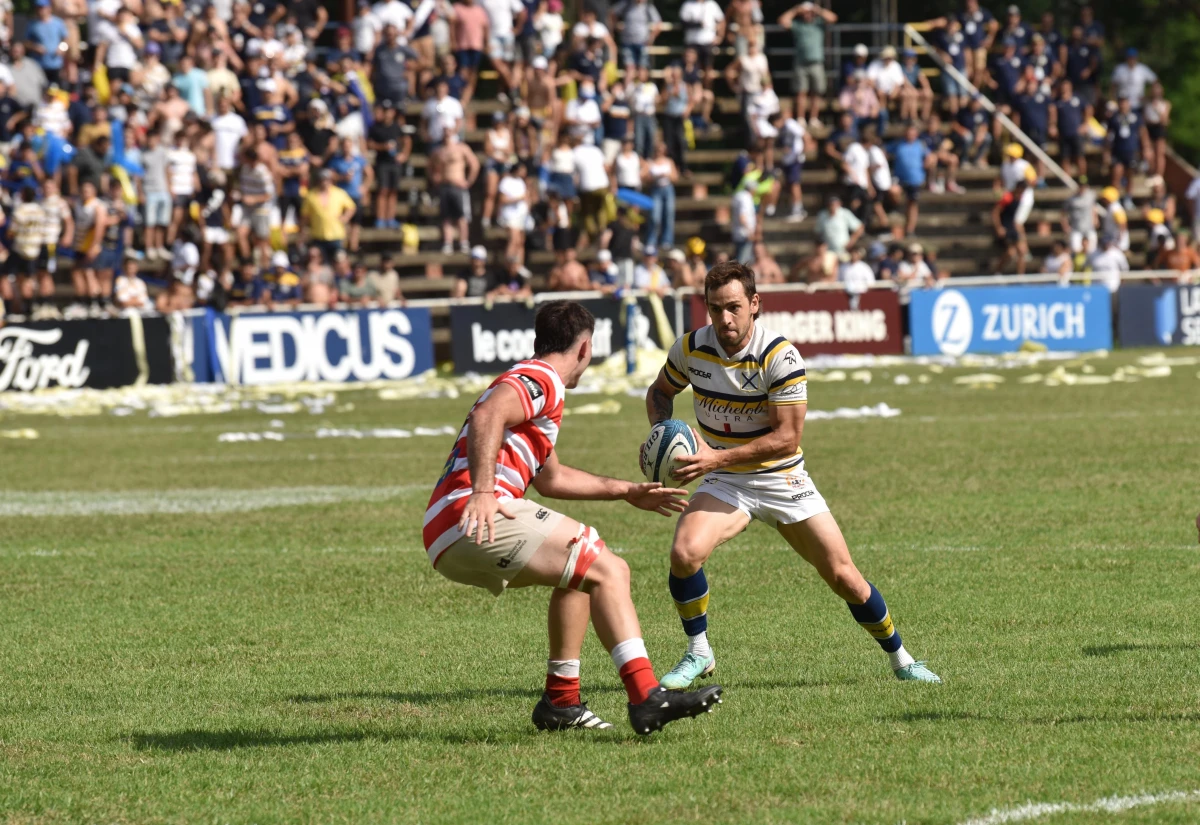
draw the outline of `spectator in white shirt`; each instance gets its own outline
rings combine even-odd
[[[1060,286],[1067,286],[1070,282],[1070,277],[1074,269],[1073,265],[1072,256],[1069,251],[1066,242],[1057,238],[1052,245],[1051,254],[1045,258],[1042,271],[1047,274],[1053,274],[1058,276],[1058,282]]]
[[[846,291],[850,297],[852,309],[857,309],[859,297],[866,292],[876,280],[875,272],[864,260],[864,251],[862,246],[856,244],[849,250],[850,260],[839,267],[838,278],[843,284]]]
[[[1111,79],[1111,83],[1117,98],[1128,97],[1134,110],[1140,110],[1147,85],[1158,81],[1158,77],[1154,71],[1138,60],[1138,49],[1130,48],[1125,51],[1125,61],[1115,67]]]
[[[608,222],[608,198],[610,194],[610,181],[602,149],[592,143],[585,143],[577,136],[572,139],[576,174],[578,181],[579,205],[582,230],[577,241],[577,248],[581,249],[600,237]]]
[[[881,51],[880,58],[870,63],[867,69],[867,77],[879,95],[881,128],[887,125],[888,109],[890,104],[899,100],[906,83],[903,68],[896,58],[897,54],[894,47],[888,45]]]
[[[725,38],[726,19],[721,7],[715,0],[686,0],[679,9],[679,17],[684,29],[684,42],[686,46],[693,46],[697,49],[700,64],[703,68],[703,84],[705,89],[711,89],[714,78],[713,63],[716,48]]]
[[[1088,263],[1092,271],[1100,282],[1115,296],[1121,282],[1121,272],[1128,272],[1130,268],[1126,256],[1118,247],[1117,237],[1110,235],[1105,235],[1100,241],[1100,249],[1091,256]]]
[[[731,208],[731,233],[735,246],[735,258],[739,263],[748,264],[753,260],[753,244],[757,230],[757,214],[753,196],[755,181],[751,178],[746,178],[733,196]]]

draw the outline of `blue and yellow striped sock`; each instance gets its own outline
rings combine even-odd
[[[707,626],[707,610],[709,599],[709,590],[703,567],[693,575],[683,578],[670,574],[669,579],[669,589],[682,623],[684,631],[689,637],[689,650],[695,647],[703,649],[694,651],[710,655],[706,636]]]
[[[874,585],[868,582],[870,589],[870,595],[866,602],[858,605],[847,602],[850,611],[855,619],[878,643],[883,650],[888,653],[894,668],[903,667],[912,662],[912,658],[904,650],[900,635],[895,627],[884,599]]]

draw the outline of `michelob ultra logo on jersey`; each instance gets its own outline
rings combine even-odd
[[[1130,285],[1121,287],[1118,294],[1118,335],[1123,346],[1167,346],[1171,345],[1194,346],[1200,345],[1200,286],[1154,285]]]
[[[1015,352],[1026,342],[1041,344],[1054,351],[1111,349],[1112,343],[1111,300],[1105,287],[1014,286],[1010,287],[979,287],[937,290],[923,290],[912,293],[909,308],[913,355]]]
[[[406,378],[433,368],[433,353],[430,312],[426,309],[400,309],[224,315],[210,311],[193,319],[190,329],[194,380],[249,384],[268,384],[301,381],[359,381]]]

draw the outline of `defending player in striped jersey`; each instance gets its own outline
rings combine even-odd
[[[594,529],[523,497],[530,483],[544,497],[579,500],[619,500],[667,516],[683,510],[683,490],[601,477],[560,464],[554,448],[562,417],[565,388],[575,387],[591,359],[594,316],[578,303],[558,301],[542,304],[535,317],[535,359],[519,363],[496,379],[474,405],[432,494],[424,520],[423,537],[430,560],[439,573],[452,581],[484,588],[499,596],[506,588],[538,585],[555,588],[550,599],[549,622],[550,648],[545,693],[533,711],[533,722],[541,729],[612,727],[590,712],[579,695],[579,659],[589,616],[620,674],[628,695],[630,722],[637,733],[645,735],[674,720],[712,710],[720,700],[720,686],[683,694],[668,692],[659,686],[647,655],[630,592],[628,565],[606,548]]]
[[[731,261],[717,265],[705,276],[704,295],[712,323],[677,340],[646,399],[651,424],[673,417],[673,398],[691,383],[699,434],[697,454],[675,459],[678,465],[671,475],[684,484],[703,477],[677,527],[671,551],[669,588],[689,640],[687,653],[660,682],[667,689],[682,689],[715,671],[715,658],[706,634],[709,593],[703,565],[716,547],[734,537],[756,518],[775,528],[799,555],[812,564],[837,595],[846,601],[853,616],[889,655],[894,674],[901,680],[940,682],[938,677],[905,651],[882,596],[857,570],[838,525],[806,471],[800,443],[807,403],[806,372],[798,351],[785,339],[756,323],[760,305],[751,268]]]

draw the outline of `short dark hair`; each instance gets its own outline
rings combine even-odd
[[[593,332],[595,324],[595,318],[587,308],[574,301],[559,300],[544,303],[537,310],[534,323],[535,333],[534,352],[536,357],[567,352],[575,345],[582,334]]]
[[[756,293],[755,276],[753,270],[747,265],[734,261],[726,261],[716,265],[709,270],[705,277],[704,288],[705,299],[710,291],[719,289],[736,280],[742,284],[747,299],[752,298]]]

